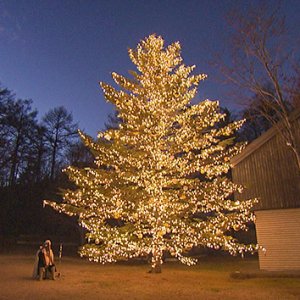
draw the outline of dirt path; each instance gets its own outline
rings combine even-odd
[[[147,274],[149,267],[145,265],[101,265],[74,258],[64,258],[61,267],[62,277],[54,281],[47,280],[40,282],[31,279],[34,257],[30,256],[10,255],[0,255],[1,274],[0,279],[0,299],[69,299],[73,300],[78,299],[164,299],[252,299],[300,299],[300,278],[262,278],[243,280],[236,280],[229,277],[230,272],[237,270],[257,270],[257,260],[238,260],[226,261],[217,259],[200,263],[194,267],[189,267],[175,263],[168,263],[164,265],[162,274]]]

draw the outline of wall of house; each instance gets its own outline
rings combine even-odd
[[[300,179],[298,167],[293,153],[275,127],[273,127],[245,148],[243,152],[231,160],[233,166],[232,173],[233,181],[244,186],[245,188],[242,194],[235,193],[235,199],[239,200],[251,198],[259,198],[259,202],[254,208],[255,213],[257,218],[256,223],[256,234],[258,243],[266,249],[265,253],[260,250],[259,255],[260,268],[263,270],[275,271],[286,270],[300,270]],[[298,145],[300,145],[300,109],[293,116],[293,126],[295,131],[298,132],[297,139]]]
[[[299,172],[293,152],[285,145],[285,141],[274,129],[272,135],[272,131],[268,132],[259,138],[247,147],[234,165],[232,171],[233,181],[242,185],[245,187],[243,194],[236,194],[234,198],[241,199],[258,197],[260,200],[259,204],[255,207],[256,210],[265,209],[289,208],[300,207],[299,197],[300,191],[300,183]],[[294,123],[295,129],[299,132],[298,139],[300,144],[300,117]]]
[[[287,209],[265,210],[255,212],[256,216],[256,231],[258,244],[266,249],[266,251],[259,250],[259,262],[261,270],[274,271],[300,270],[300,208],[296,208],[294,209]],[[299,200],[300,202],[300,195]]]

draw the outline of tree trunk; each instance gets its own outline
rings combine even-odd
[[[151,273],[160,273],[162,272],[161,267],[161,263],[160,261],[156,263],[156,264],[152,266],[150,271],[148,272]]]
[[[58,138],[58,131],[56,131],[55,140],[54,142],[52,155],[51,168],[50,179],[53,180],[54,178],[55,169],[56,161],[57,144]]]
[[[45,152],[44,149],[43,141],[41,140],[39,144],[37,159],[37,161],[35,171],[35,182],[37,182],[41,181],[42,173],[42,160],[44,152]]]
[[[161,268],[162,262],[162,254],[163,254],[161,250],[155,250],[154,249],[153,254],[151,261],[151,268],[149,272],[150,273],[160,273],[162,272]]]
[[[16,142],[12,157],[11,162],[11,166],[9,180],[9,185],[11,186],[15,184],[16,175],[18,159],[18,155],[20,143],[20,134],[18,133],[16,140]]]
[[[300,176],[300,155],[298,149],[295,147],[290,146],[291,150],[292,150],[295,157],[296,162],[298,169],[298,173]]]

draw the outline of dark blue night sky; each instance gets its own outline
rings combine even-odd
[[[216,71],[208,64],[212,53],[222,51],[228,35],[224,18],[227,11],[238,5],[246,5],[251,1],[215,0],[178,0],[171,1],[159,0],[117,0],[105,1],[75,0],[71,1],[61,0],[35,0],[0,0],[0,81],[3,87],[11,89],[21,98],[30,98],[41,116],[51,108],[62,105],[72,112],[75,120],[79,122],[80,128],[93,136],[104,127],[108,114],[114,109],[105,101],[98,85],[99,80],[112,83],[110,74],[113,70],[126,76],[128,70],[134,68],[127,54],[128,47],[135,47],[140,40],[152,33],[162,35],[167,44],[180,40],[184,60],[187,65],[196,64],[196,73],[205,73],[210,76],[199,88],[199,99],[219,99],[222,106],[233,106],[226,92],[226,87],[215,81]],[[300,18],[300,0],[284,0],[282,4],[282,11],[287,17],[287,25],[293,34],[299,38]]]

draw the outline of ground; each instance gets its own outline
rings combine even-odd
[[[55,281],[45,280],[41,282],[31,279],[34,259],[34,255],[1,254],[0,259],[1,272],[0,281],[0,299],[69,299],[73,300],[80,299],[167,299],[173,300],[180,299],[281,299],[300,299],[300,278],[269,278],[233,279],[230,275],[233,271],[252,272],[258,270],[258,262],[256,258],[247,258],[243,260],[241,258],[215,257],[204,256],[196,266],[189,267],[175,262],[168,262],[163,265],[163,272],[159,274],[148,274],[149,266],[143,263],[102,265],[94,263],[78,258],[64,257],[58,267],[62,276]]]

